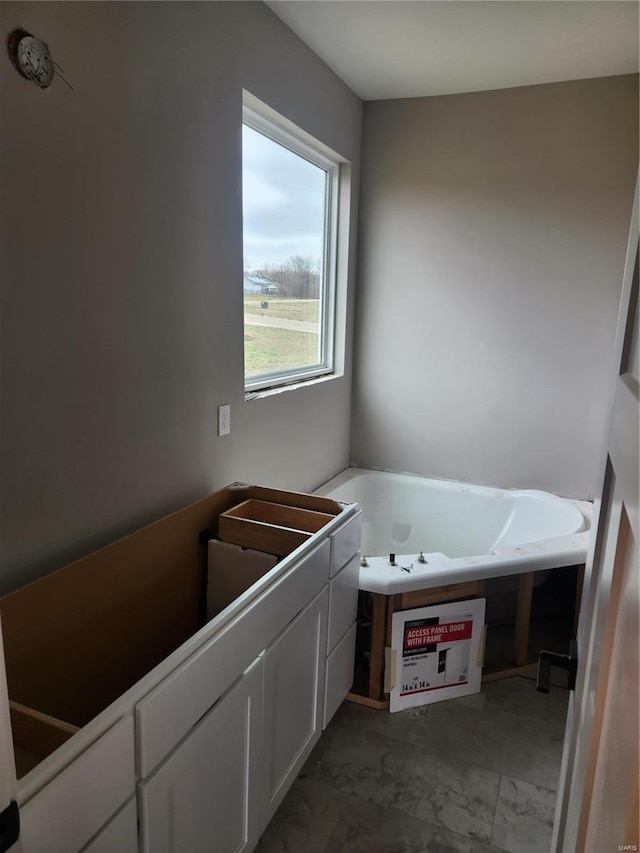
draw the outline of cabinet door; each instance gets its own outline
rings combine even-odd
[[[321,733],[324,696],[328,598],[328,589],[326,589],[298,616],[266,652],[264,666],[264,784],[267,798],[263,819],[266,824],[283,798]]]
[[[98,834],[87,846],[82,849],[81,853],[131,853],[138,853],[138,834],[136,801],[133,797]]]
[[[260,779],[260,753],[262,701],[262,660],[258,659],[245,673],[241,679],[209,712],[150,778],[140,785],[142,821],[143,849],[152,853],[235,853],[252,850],[257,840],[257,792]]]

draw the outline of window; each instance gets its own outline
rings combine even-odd
[[[336,246],[338,195],[341,158],[245,91],[243,102],[242,170],[243,178],[243,231],[244,275],[243,279],[245,388],[247,392],[257,392],[334,373]]]

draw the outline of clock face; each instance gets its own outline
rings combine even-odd
[[[44,88],[51,84],[54,74],[54,67],[47,45],[34,37],[29,35],[22,38],[17,45],[16,56],[19,69],[26,78],[34,81]]]

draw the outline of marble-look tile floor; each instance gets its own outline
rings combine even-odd
[[[257,846],[256,853],[499,853],[549,853],[568,699],[568,690],[555,686],[550,694],[537,693],[534,681],[520,676],[484,685],[481,693],[393,714],[344,703],[321,738]]]

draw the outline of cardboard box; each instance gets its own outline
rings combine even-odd
[[[478,692],[481,686],[483,648],[481,641],[484,630],[485,598],[401,611],[393,613],[391,656],[393,660],[394,683],[390,685],[390,712]]]

